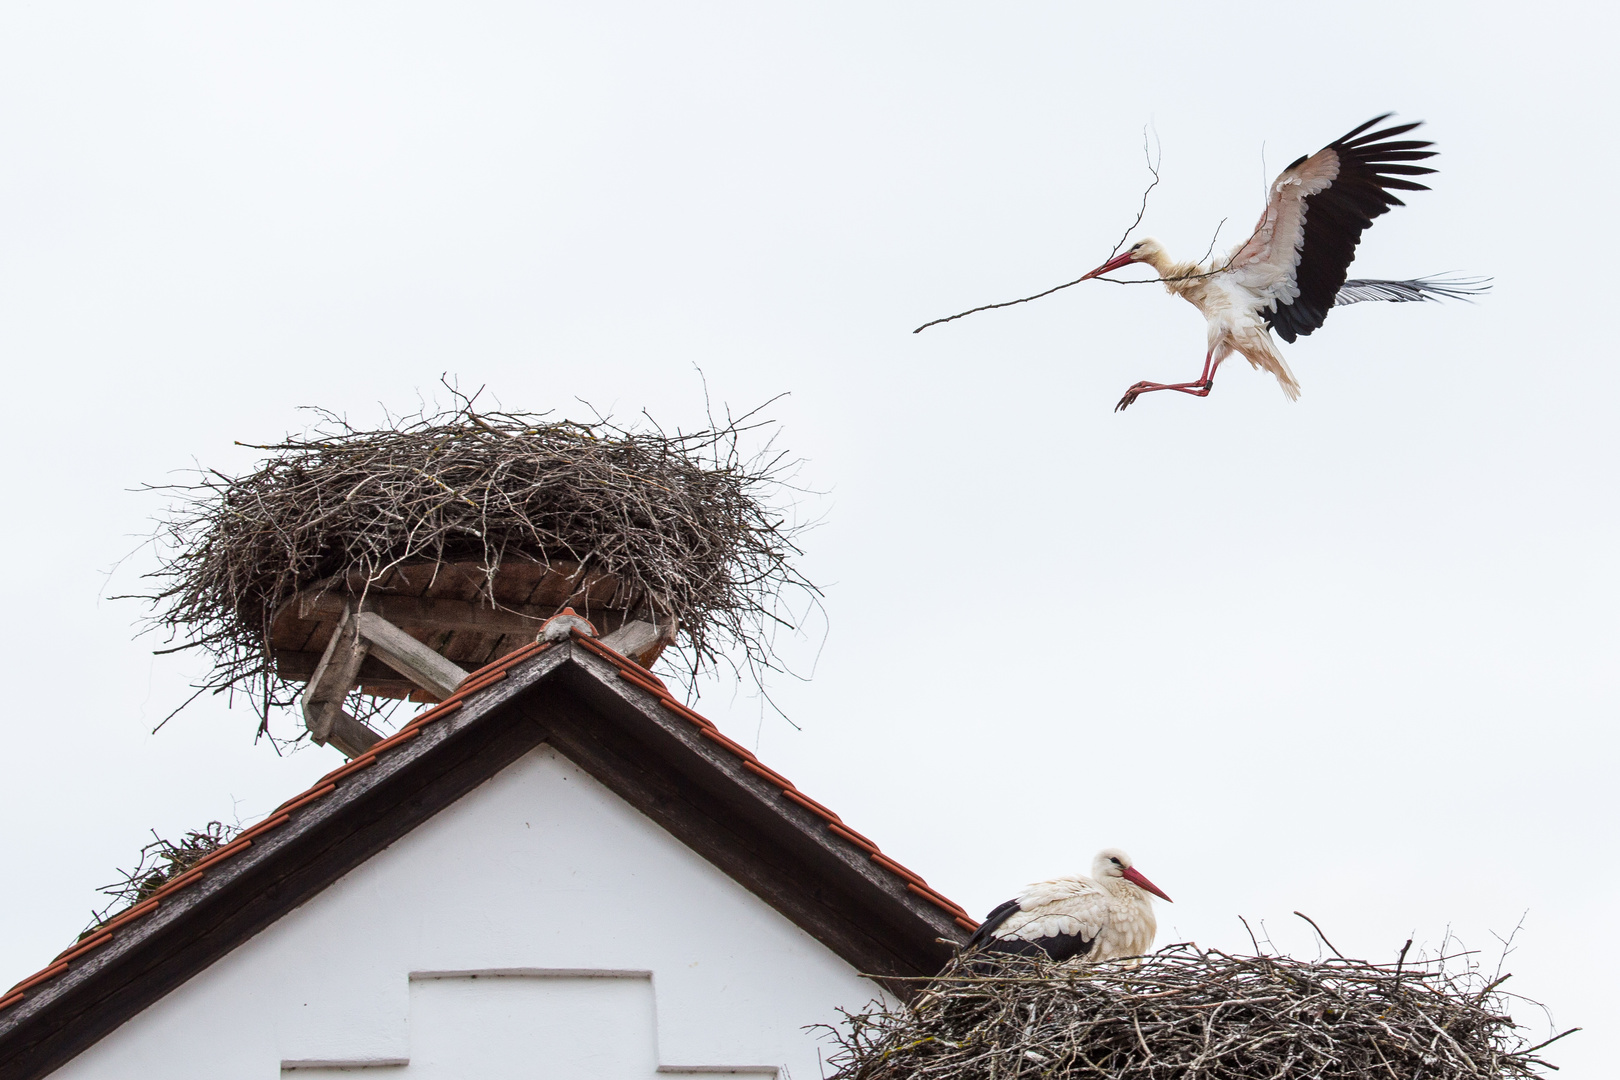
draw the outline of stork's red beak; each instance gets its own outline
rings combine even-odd
[[[1139,887],[1169,902],[1173,902],[1170,898],[1143,875],[1132,867],[1128,867],[1123,870],[1122,876]]]
[[[1123,267],[1135,260],[1132,252],[1126,252],[1110,260],[1082,277],[1081,281],[1090,279]]]

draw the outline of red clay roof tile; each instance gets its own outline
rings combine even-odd
[[[67,962],[106,943],[112,939],[112,932],[104,930],[84,939],[60,953],[52,962],[54,964]]]
[[[457,700],[440,703],[412,720],[392,736],[373,746],[374,750],[386,743],[407,738],[420,732],[421,728],[450,714],[461,708],[463,701]]]
[[[697,729],[700,735],[724,747],[738,757],[746,764],[756,760],[755,755],[744,747],[723,734],[715,727],[711,725]]]
[[[100,929],[110,931],[146,914],[157,907],[159,903],[159,897],[154,896],[127,909],[108,921],[102,924]]]
[[[376,764],[379,759],[375,749],[371,749],[340,767],[320,778],[316,783],[322,785],[335,782],[363,769]]]
[[[907,885],[908,890],[928,900],[932,903],[953,914],[954,918],[961,919],[969,917],[966,911],[956,904],[927,886],[920,886],[908,880]]]
[[[755,773],[782,788],[794,788],[793,784],[780,774],[758,762],[757,759],[745,759],[743,763],[745,768]]]
[[[811,811],[831,824],[842,824],[842,819],[828,808],[804,795],[795,787],[783,789],[783,794]]]
[[[664,695],[658,698],[659,704],[664,708],[696,724],[700,727],[714,727],[713,723],[690,708],[668,696]]]
[[[70,966],[65,962],[58,962],[11,987],[11,994],[21,994],[35,986],[68,970]]]
[[[290,821],[290,816],[286,813],[281,813],[250,828],[238,836],[238,840],[254,838]]]
[[[335,784],[324,784],[302,794],[276,808],[272,813],[279,814],[288,813],[330,793],[335,789]]]
[[[653,685],[658,692],[667,692],[667,688],[660,677],[598,640],[580,635],[576,632],[575,639],[597,654],[615,663],[623,673],[637,677]]]
[[[827,822],[828,829],[871,854],[880,853],[880,849],[874,844],[863,836],[839,823]]]
[[[918,886],[924,889],[928,889],[927,882],[910,870],[880,852],[870,854],[871,859],[898,876],[910,884]]]
[[[661,695],[668,692],[664,687],[624,667],[618,667],[618,673],[619,677],[631,682],[656,695]]]

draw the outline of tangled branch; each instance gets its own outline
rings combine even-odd
[[[962,958],[926,987],[910,1007],[874,1006],[827,1030],[836,1046],[831,1080],[1064,1080],[1071,1078],[1247,1080],[1256,1077],[1311,1077],[1320,1080],[1509,1080],[1541,1076],[1540,1050],[1558,1037],[1530,1046],[1507,1012],[1508,1000],[1462,955],[1381,965],[1338,957],[1309,963],[1275,955],[1238,956],[1183,943],[1167,947],[1131,966],[1112,964],[1076,967],[1024,956]]]
[[[454,410],[408,416],[377,430],[362,429],[333,413],[315,409],[312,433],[259,446],[267,457],[240,477],[202,470],[194,483],[150,488],[178,497],[159,523],[157,589],[141,597],[155,607],[149,626],[181,640],[174,650],[202,649],[214,662],[201,691],[247,693],[260,713],[263,733],[272,707],[291,705],[298,688],[277,676],[270,643],[271,624],[279,608],[300,591],[341,574],[376,584],[406,561],[476,564],[491,585],[504,560],[527,560],[549,566],[558,559],[612,577],[655,618],[674,617],[680,633],[668,655],[682,678],[722,662],[758,683],[767,669],[780,670],[771,645],[777,630],[794,627],[821,594],[792,564],[800,525],[787,520],[782,502],[798,464],[770,444],[750,455],[741,446],[765,426],[757,411],[716,420],[697,432],[666,431],[649,418],[631,428],[598,416],[587,422],[550,419],[545,414],[480,412],[464,397]]]
[[[153,841],[142,848],[135,865],[127,870],[120,869],[121,880],[97,889],[112,899],[105,907],[93,913],[93,921],[84,933],[88,934],[118,913],[147,899],[169,882],[233,839],[241,829],[212,820],[201,829],[189,830],[177,841],[165,839],[153,831]]]

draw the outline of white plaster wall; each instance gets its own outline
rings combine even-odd
[[[802,1026],[835,1020],[837,1006],[858,1007],[878,992],[849,965],[546,746],[532,752],[138,1015],[52,1075],[63,1080],[143,1077],[271,1080],[283,1073],[304,1080],[361,1066],[404,1077],[641,1078],[664,1072],[788,1071],[793,1080],[819,1080],[817,1039]]]

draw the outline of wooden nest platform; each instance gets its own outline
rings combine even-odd
[[[603,419],[583,423],[524,413],[480,412],[464,397],[457,409],[402,418],[372,431],[318,409],[310,432],[273,444],[252,446],[268,455],[242,476],[204,471],[196,483],[155,488],[178,496],[156,534],[159,555],[152,625],[182,642],[173,650],[200,649],[214,660],[197,692],[245,692],[257,707],[266,734],[272,709],[300,703],[318,742],[331,734],[329,721],[364,698],[436,700],[448,694],[457,677],[532,641],[543,621],[570,607],[641,663],[663,658],[679,679],[720,663],[757,680],[775,665],[771,637],[818,601],[819,591],[793,568],[795,530],[777,503],[796,464],[769,447],[749,457],[738,450],[742,436],[766,425],[749,414],[693,433],[667,432],[652,422],[630,429]]]
[[[509,557],[491,576],[477,563],[438,563],[419,561],[395,567],[377,583],[369,583],[359,571],[306,590],[283,604],[271,620],[270,643],[277,676],[292,682],[309,682],[349,609],[371,611],[444,658],[467,670],[479,668],[533,642],[544,621],[568,608],[588,619],[601,634],[610,634],[635,621],[655,622],[642,593],[610,574],[591,573],[578,563],[560,559],[551,565]],[[367,657],[356,674],[362,694],[433,702],[441,697],[376,657]],[[677,630],[668,618],[669,634],[632,658],[650,668]]]

